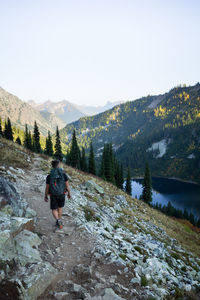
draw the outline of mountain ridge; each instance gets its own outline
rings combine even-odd
[[[159,176],[170,177],[175,176],[182,179],[200,182],[200,175],[197,166],[200,166],[200,141],[198,137],[200,128],[200,83],[189,87],[184,86],[175,87],[168,92],[162,95],[142,97],[142,98],[119,105],[107,111],[92,117],[85,117],[73,123],[68,125],[60,131],[61,139],[65,144],[69,144],[73,129],[76,129],[79,144],[89,150],[91,140],[94,146],[97,157],[101,154],[103,143],[109,142],[112,143],[117,156],[125,166],[131,165],[133,176],[143,175],[144,161],[149,160],[153,176]]]

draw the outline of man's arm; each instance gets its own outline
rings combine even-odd
[[[47,203],[48,201],[49,187],[49,184],[46,184],[45,193],[44,201],[45,200]]]
[[[69,182],[67,181],[65,182],[66,186],[66,188],[68,195],[69,200],[71,197],[70,189],[69,184]]]

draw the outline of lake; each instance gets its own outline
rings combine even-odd
[[[153,204],[157,203],[162,205],[167,205],[169,200],[173,206],[178,209],[184,210],[185,207],[189,213],[192,212],[195,217],[200,217],[200,186],[191,183],[187,183],[172,179],[161,178],[153,177],[152,180],[152,185],[153,191],[152,195],[153,200]],[[142,193],[142,179],[132,179],[132,196],[139,198]]]

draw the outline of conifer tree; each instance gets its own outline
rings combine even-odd
[[[12,141],[13,141],[13,135],[11,123],[10,119],[8,117],[7,122],[8,135],[8,139]]]
[[[70,165],[70,151],[68,147],[67,152],[65,159],[65,163],[68,165]]]
[[[119,188],[123,190],[124,178],[123,170],[123,166],[121,163],[120,174],[120,183]]]
[[[150,203],[151,203],[152,199],[152,190],[151,177],[150,173],[149,164],[147,163],[146,162],[145,171],[143,183],[143,187],[142,198],[145,202]]]
[[[40,134],[38,126],[36,120],[34,123],[34,133],[33,140],[34,150],[36,153],[40,153],[41,151],[40,138]]]
[[[105,147],[105,159],[104,163],[105,171],[105,177],[107,181],[112,182],[112,177],[111,166],[112,168],[110,157],[110,149],[109,144],[106,144]]]
[[[200,217],[197,221],[196,225],[199,229],[200,227]]]
[[[130,168],[128,166],[128,169],[126,181],[125,190],[127,194],[131,195],[132,191],[131,180]]]
[[[69,156],[69,163],[72,167],[76,168],[80,168],[80,152],[77,141],[76,136],[76,132],[74,128],[72,139],[70,151]]]
[[[7,121],[5,120],[4,126],[4,130],[3,134],[6,139],[8,139],[8,130]]]
[[[2,122],[0,117],[0,137],[4,136],[3,135],[2,126]]]
[[[117,187],[120,188],[120,168],[119,164],[115,158],[115,182]]]
[[[82,149],[80,157],[81,157],[80,166],[82,171],[87,172],[88,167],[87,169],[87,163],[85,154],[85,150],[83,146]]]
[[[60,135],[59,132],[58,127],[57,125],[56,132],[56,139],[55,148],[55,152],[54,154],[55,158],[61,161],[62,161],[62,151],[60,139]]]
[[[89,173],[96,175],[96,169],[94,155],[93,147],[92,142],[90,146],[89,160],[89,164],[88,169]]]
[[[44,153],[49,156],[53,156],[53,145],[51,137],[50,131],[48,131],[48,135],[46,139],[46,144]]]
[[[8,117],[7,122],[5,120],[5,122],[4,137],[9,140],[13,141],[13,135],[11,123],[9,118]]]
[[[115,158],[113,154],[113,150],[111,142],[109,145],[109,150],[110,164],[110,168],[111,182],[114,184],[116,184],[115,179],[115,162],[116,162]]]
[[[106,144],[104,144],[103,152],[102,155],[100,168],[99,175],[102,179],[106,180],[105,173],[105,162],[106,148]]]
[[[28,127],[26,123],[25,125],[24,140],[23,144],[25,148],[26,147],[28,150],[29,148],[29,140]]]
[[[195,221],[194,216],[192,212],[190,212],[189,216],[189,220],[191,223],[191,224],[195,225]]]
[[[18,136],[15,142],[20,145],[22,144],[21,141],[20,137]]]

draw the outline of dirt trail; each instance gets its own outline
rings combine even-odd
[[[51,263],[54,267],[58,269],[58,274],[52,286],[40,297],[37,299],[55,299],[53,296],[49,295],[49,290],[53,290],[58,281],[65,280],[71,280],[72,272],[73,268],[78,264],[90,264],[91,261],[90,252],[94,246],[93,241],[82,231],[76,228],[75,219],[69,216],[65,213],[62,219],[64,227],[64,232],[57,230],[55,233],[55,221],[51,215],[50,206],[50,202],[46,203],[44,200],[44,194],[45,184],[44,179],[41,185],[41,179],[44,174],[40,167],[41,161],[40,159],[36,158],[31,171],[27,171],[23,187],[22,196],[37,213],[36,231],[43,240],[43,242],[40,247],[43,258]],[[70,299],[72,299],[70,295]],[[73,200],[73,193],[72,198]]]

